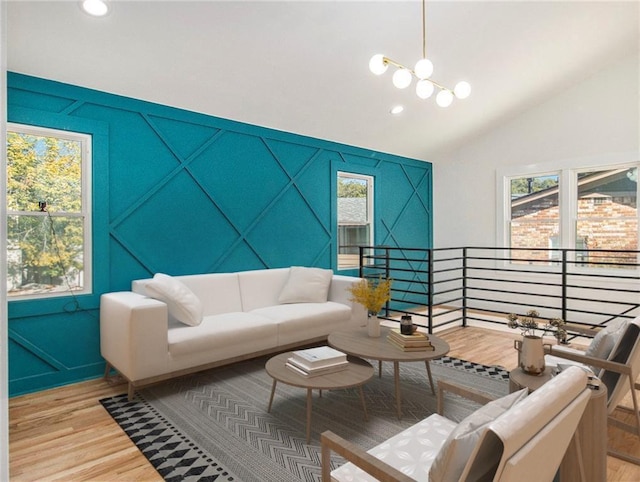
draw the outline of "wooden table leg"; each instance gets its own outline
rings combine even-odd
[[[277,383],[278,382],[274,379],[272,386],[271,395],[270,393],[270,398],[268,406],[268,413],[270,413],[274,396],[275,391]]]
[[[402,415],[401,408],[401,394],[400,390],[399,369],[399,362],[394,361],[394,371],[395,393],[396,397],[397,413],[398,419],[401,419]]]
[[[433,396],[434,394],[435,396],[435,391],[434,384],[431,371],[430,368],[430,364],[428,360],[426,360],[425,363],[426,364],[426,368],[430,384]]]
[[[362,386],[359,386],[358,388],[363,408],[364,416],[365,421],[368,421],[368,417],[365,400],[363,392]]]
[[[311,443],[310,442],[310,438],[311,432],[310,428],[311,426],[311,420],[312,398],[312,389],[307,389],[307,444]]]
[[[382,376],[382,360],[379,360],[379,378],[383,377]]]

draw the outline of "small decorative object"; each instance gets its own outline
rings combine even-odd
[[[550,344],[543,344],[543,338],[544,334],[551,331],[559,342],[565,342],[567,337],[564,320],[557,318],[552,319],[540,328],[537,320],[539,313],[535,310],[530,310],[522,317],[512,313],[507,316],[508,322],[507,326],[514,329],[519,328],[522,332],[523,336],[523,340],[514,340],[514,348],[519,352],[518,363],[521,369],[525,372],[534,375],[540,375],[544,372],[545,366],[544,358],[545,350],[545,346],[550,348]],[[535,331],[537,328],[542,330],[541,336],[536,335]]]
[[[401,319],[400,330],[401,334],[406,335],[410,335],[412,334],[414,330],[411,315],[402,315]]]
[[[372,282],[364,279],[350,287],[349,291],[352,295],[350,301],[359,303],[368,311],[368,322],[367,324],[369,337],[380,337],[380,322],[377,315],[386,302],[390,300],[391,280],[381,278],[376,282]]]
[[[369,337],[380,337],[380,321],[377,315],[369,313],[367,323],[367,329]]]

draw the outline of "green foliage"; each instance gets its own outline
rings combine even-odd
[[[338,177],[338,198],[365,198],[367,195],[367,186],[366,181],[363,180]]]
[[[517,195],[528,194],[538,192],[558,185],[558,176],[546,176],[544,177],[521,178],[511,179],[511,194],[519,194]]]
[[[82,174],[81,143],[77,141],[12,132],[7,133],[7,208],[9,215],[7,222],[8,236],[8,246],[10,250],[19,250],[19,261],[10,260],[9,275],[19,273],[22,284],[35,283],[56,285],[72,270],[82,270],[83,264],[82,258],[84,237],[82,217],[73,217],[66,214],[80,214],[82,207]],[[40,212],[39,202],[47,202],[46,212]]]

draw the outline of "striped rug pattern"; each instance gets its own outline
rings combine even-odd
[[[401,363],[402,420],[396,418],[392,363],[383,363],[382,377],[376,376],[363,387],[369,420],[364,420],[357,390],[340,390],[326,391],[313,399],[311,444],[306,444],[306,390],[278,383],[271,413],[266,412],[272,381],[263,368],[267,358],[260,358],[168,381],[143,390],[130,403],[124,395],[101,400],[102,404],[166,481],[208,481],[255,482],[320,481],[320,452],[319,433],[330,430],[366,449],[376,445],[436,411],[436,401],[428,384],[424,363]],[[508,394],[508,372],[502,368],[480,365],[448,356],[431,362],[434,380],[445,379],[498,396]],[[459,421],[478,407],[474,403],[459,397],[448,396],[445,405],[445,417]],[[336,467],[345,462],[334,455],[331,466]]]

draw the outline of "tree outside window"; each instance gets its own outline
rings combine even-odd
[[[89,287],[84,283],[87,272],[89,223],[88,188],[87,177],[90,137],[85,135],[9,124],[7,135],[7,248],[8,298],[27,297],[39,297],[47,295],[63,295],[69,292],[87,292]]]

